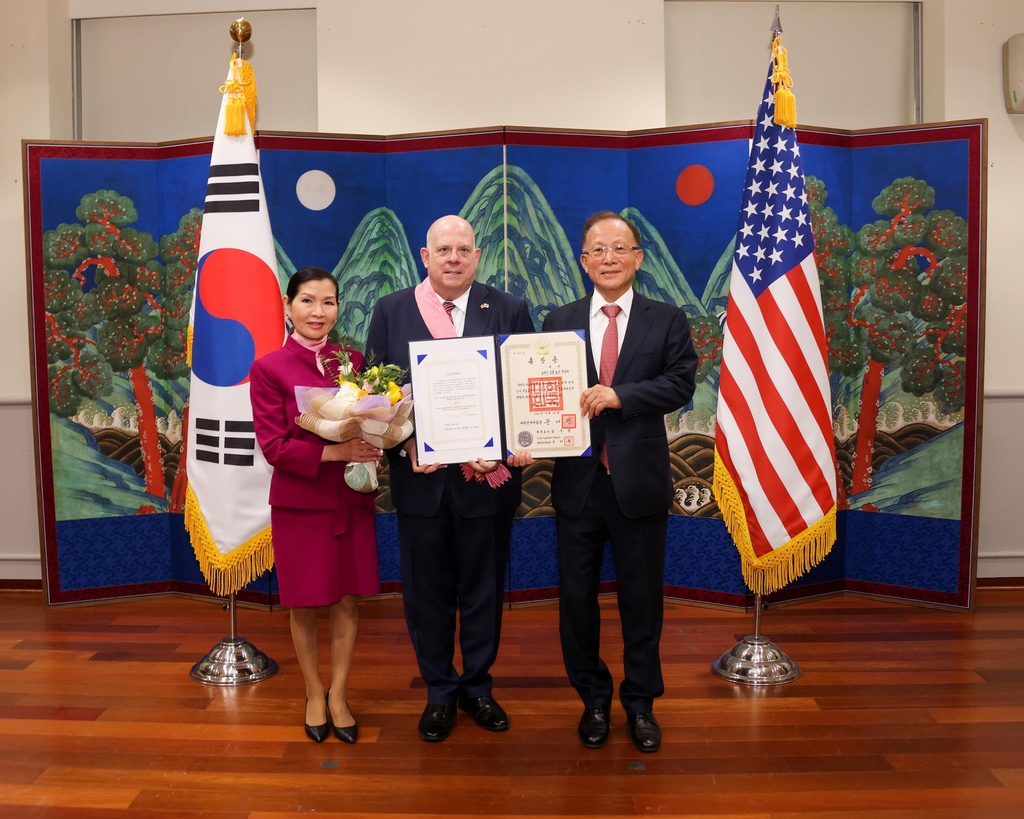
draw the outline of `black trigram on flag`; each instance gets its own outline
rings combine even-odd
[[[197,460],[233,466],[253,466],[256,443],[253,423],[249,421],[223,421],[223,436],[221,432],[221,423],[218,419],[196,418],[195,423],[196,434],[194,455]]]
[[[237,164],[211,164],[204,208],[205,213],[258,212],[260,208],[260,181],[258,165],[254,163],[241,163]]]

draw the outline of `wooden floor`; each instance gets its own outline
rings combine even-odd
[[[518,816],[707,816],[736,818],[1005,819],[1024,817],[1024,590],[985,589],[973,614],[932,610],[848,596],[772,609],[764,614],[762,630],[803,667],[801,680],[770,689],[729,684],[710,675],[709,664],[751,629],[753,615],[668,602],[662,648],[667,692],[655,708],[665,733],[661,752],[646,756],[632,749],[618,704],[614,707],[612,739],[600,750],[584,750],[575,735],[581,704],[566,682],[558,648],[556,605],[539,604],[507,610],[494,694],[510,713],[511,731],[489,735],[462,714],[449,741],[430,745],[419,740],[415,726],[425,700],[397,598],[365,601],[349,699],[361,727],[358,745],[308,742],[301,728],[303,688],[292,653],[285,610],[239,609],[239,631],[278,661],[281,672],[260,684],[225,689],[195,684],[187,672],[228,630],[227,614],[211,602],[169,597],[75,607],[46,608],[39,592],[0,592],[0,817],[271,818],[300,813],[331,817]],[[621,678],[619,630],[612,597],[604,605],[606,656],[617,680]]]

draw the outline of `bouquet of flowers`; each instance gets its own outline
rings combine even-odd
[[[407,439],[413,432],[411,388],[409,384],[399,385],[407,375],[403,368],[390,364],[371,367],[362,373],[355,373],[347,350],[340,350],[331,358],[321,357],[325,373],[332,374],[338,385],[337,394],[322,388],[308,390],[300,403],[301,414],[297,420],[298,426],[328,440],[339,442],[358,437],[381,449],[390,448]],[[345,478],[348,485],[357,491],[370,492],[378,487],[376,467],[373,463],[350,463],[346,468]]]

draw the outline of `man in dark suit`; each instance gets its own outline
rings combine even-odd
[[[544,321],[543,331],[586,330],[588,335],[588,387],[581,395],[581,409],[590,419],[593,456],[557,458],[552,479],[552,501],[555,508],[560,580],[560,631],[562,652],[569,679],[585,703],[578,731],[587,748],[599,748],[607,741],[614,688],[611,675],[600,655],[600,611],[597,597],[605,542],[610,542],[616,577],[624,647],[624,675],[618,692],[633,743],[640,751],[653,752],[660,748],[661,730],[653,714],[653,700],[664,692],[659,652],[663,615],[663,587],[668,511],[674,501],[664,415],[689,403],[695,388],[696,357],[687,318],[682,309],[643,297],[631,288],[643,258],[638,228],[611,211],[593,215],[584,226],[580,262],[594,286],[592,296],[551,311]],[[520,450],[509,462],[520,467],[533,461],[528,452]]]
[[[476,459],[463,468],[417,463],[415,438],[387,452],[390,468],[392,500],[397,513],[404,606],[408,628],[422,676],[427,686],[427,704],[419,722],[419,733],[425,741],[444,741],[452,730],[456,705],[490,731],[504,731],[510,726],[506,713],[493,698],[490,670],[498,652],[505,576],[513,517],[521,499],[521,470],[512,469],[510,477],[504,464]],[[377,302],[368,331],[366,349],[370,363],[390,363],[409,368],[409,342],[440,337],[483,336],[534,331],[526,301],[474,281],[480,254],[471,224],[456,216],[445,216],[431,225],[421,256],[428,276],[420,285],[386,296]],[[457,611],[463,670],[459,675],[453,664]],[[508,478],[496,487],[498,473]]]

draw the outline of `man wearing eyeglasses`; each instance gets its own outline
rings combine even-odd
[[[423,741],[444,741],[453,728],[457,707],[471,715],[480,727],[499,732],[509,729],[508,715],[492,697],[491,667],[498,651],[505,571],[508,560],[512,520],[521,499],[521,473],[517,468],[509,472],[503,464],[477,459],[463,466],[418,463],[414,437],[387,452],[390,467],[391,495],[397,516],[404,610],[419,669],[427,688],[427,703],[418,725]],[[526,301],[474,280],[482,251],[476,245],[472,225],[457,216],[445,216],[431,224],[421,256],[428,275],[419,285],[385,296],[376,303],[365,346],[369,363],[391,363],[409,369],[409,342],[431,338],[483,336],[534,331]],[[460,675],[453,663],[457,614],[463,670]]]
[[[684,310],[642,296],[631,288],[644,256],[637,227],[613,212],[605,211],[593,215],[583,227],[580,263],[593,284],[593,295],[550,312],[543,323],[544,331],[586,330],[588,335],[588,388],[581,394],[581,409],[590,419],[593,456],[556,458],[552,482],[552,501],[555,509],[560,581],[560,632],[563,657],[569,679],[585,705],[577,731],[585,747],[600,748],[608,738],[614,689],[612,676],[600,655],[600,617],[598,590],[605,543],[610,543],[616,578],[624,647],[624,677],[618,692],[632,742],[642,752],[658,751],[662,733],[653,713],[653,701],[664,692],[659,652],[663,615],[663,585],[668,511],[674,499],[664,415],[689,403],[694,391],[697,360]],[[523,467],[533,461],[528,451],[518,451],[508,462]]]

